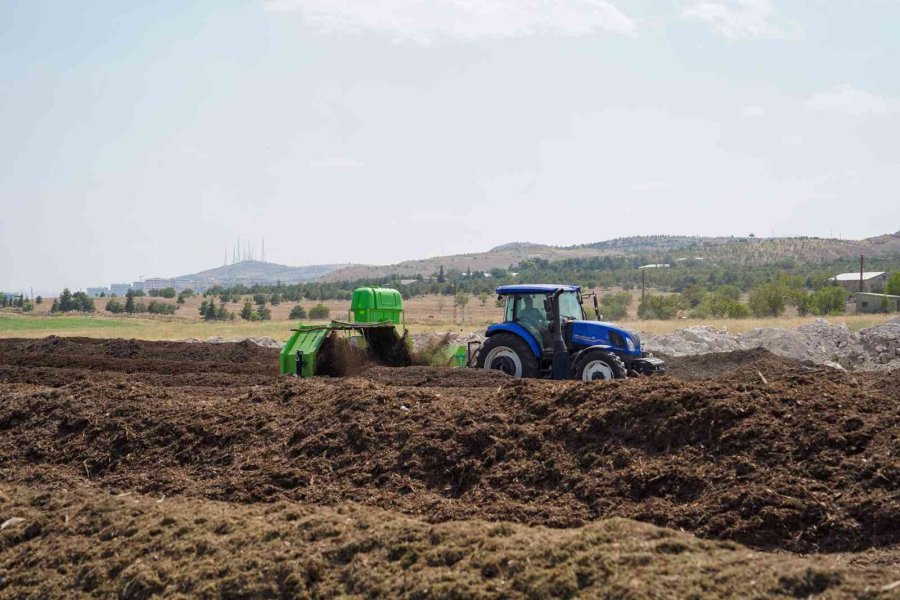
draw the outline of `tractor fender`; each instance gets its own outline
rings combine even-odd
[[[516,335],[522,338],[530,347],[536,358],[541,358],[541,353],[540,348],[532,335],[523,327],[516,323],[503,323],[489,326],[485,335],[489,337],[501,332],[508,332]]]
[[[615,353],[611,345],[604,345],[595,345],[584,348],[580,350],[572,357],[571,361],[574,366],[580,359],[582,355],[590,351],[597,350],[602,350],[610,352]]]

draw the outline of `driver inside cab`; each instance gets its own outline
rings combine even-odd
[[[530,295],[522,296],[523,306],[519,306],[518,315],[519,320],[523,321],[527,321],[538,327],[547,321],[546,313],[541,306],[540,310],[534,306],[534,298]]]

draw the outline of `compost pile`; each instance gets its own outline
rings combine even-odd
[[[675,589],[696,594],[699,569],[727,569],[717,595],[803,596],[836,590],[889,595],[900,537],[900,371],[849,373],[756,350],[670,359],[671,375],[606,383],[519,381],[494,372],[426,367],[367,367],[354,377],[301,379],[277,377],[277,351],[252,344],[171,343],[50,338],[0,341],[0,479],[0,522],[18,519],[0,533],[0,595],[11,582],[55,596],[82,581],[85,592],[144,598],[153,593],[211,594],[266,595],[259,586],[316,595],[408,595],[427,586],[435,597],[550,596],[595,595],[600,588],[644,598]],[[879,566],[848,566],[853,560],[792,558],[768,552],[876,552]],[[668,575],[651,583],[652,575],[633,583],[636,564]],[[117,559],[104,562],[102,549],[113,547]],[[29,559],[40,568],[18,571]],[[70,571],[59,565],[80,556]],[[157,562],[139,557],[160,552]]]

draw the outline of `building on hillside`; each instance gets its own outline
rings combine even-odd
[[[900,296],[876,293],[859,292],[855,293],[856,311],[858,313],[900,312]]]
[[[864,272],[861,274],[857,272],[839,274],[829,280],[852,292],[862,292],[879,293],[883,292],[886,285],[888,277],[886,272]],[[862,278],[862,290],[860,290],[860,281]]]
[[[148,292],[152,290],[163,289],[171,287],[174,287],[172,279],[162,278],[149,278],[142,281],[137,281],[132,284],[133,289]]]
[[[638,267],[638,269],[642,269],[663,268],[670,268],[670,264],[646,264],[648,265],[643,265]]]
[[[86,287],[86,295],[93,297],[99,297],[105,295],[110,295],[110,289],[105,287]]]
[[[131,284],[123,283],[114,283],[110,285],[110,294],[117,296],[125,296],[132,288]]]

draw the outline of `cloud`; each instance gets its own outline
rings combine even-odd
[[[884,115],[896,110],[900,104],[896,99],[882,97],[876,94],[857,89],[849,84],[842,84],[830,91],[816,93],[806,102],[806,106],[820,110],[833,110],[853,116],[876,115]]]
[[[774,20],[775,10],[771,0],[720,0],[694,2],[683,10],[683,17],[697,19],[706,23],[720,35],[731,40],[746,40],[762,38],[773,38],[786,37],[786,32]]]
[[[306,23],[322,31],[358,33],[368,31],[386,33],[401,41],[426,44],[444,38],[466,40],[489,38],[510,38],[549,33],[567,36],[590,35],[600,31],[637,38],[638,28],[637,23],[607,0],[383,0],[376,2],[369,0],[263,0],[263,9],[270,13],[301,12]]]
[[[752,118],[762,117],[766,115],[766,111],[763,107],[757,106],[747,106],[742,109],[742,116]]]

